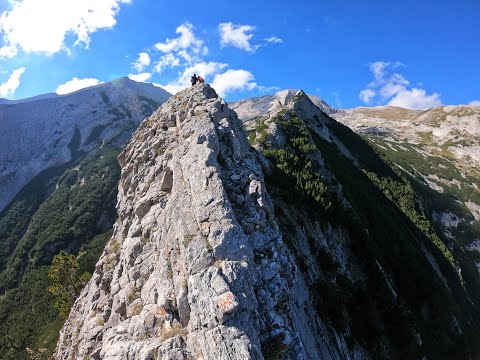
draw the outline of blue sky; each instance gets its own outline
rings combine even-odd
[[[187,85],[191,72],[201,73],[228,100],[271,93],[284,88],[300,88],[325,100],[335,107],[375,106],[388,104],[412,108],[425,108],[443,104],[480,104],[480,0],[447,1],[443,0],[403,1],[252,1],[232,2],[212,0],[208,1],[118,0],[0,0],[0,97],[15,99],[51,92],[63,92],[128,75],[134,78],[164,86],[167,90],[176,91]]]

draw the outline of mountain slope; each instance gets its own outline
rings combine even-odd
[[[52,257],[62,250],[78,255],[81,271],[93,272],[95,264],[109,236],[115,217],[115,208],[119,171],[116,157],[120,150],[104,148],[93,152],[81,161],[42,173],[29,183],[12,202],[15,211],[8,205],[7,217],[0,216],[0,234],[2,241],[2,250],[0,281],[2,292],[0,299],[0,358],[7,360],[29,359],[27,348],[37,351],[46,348],[45,356],[51,354],[52,349],[58,338],[58,332],[65,320],[60,317],[54,307],[55,299],[46,290],[52,284],[47,276]],[[30,203],[36,208],[26,213],[21,212],[23,203],[29,203],[33,194],[38,201]],[[22,233],[21,229],[10,226],[14,221],[18,224],[23,222],[28,224],[28,231]]]
[[[150,84],[140,84],[126,78],[117,80],[62,96],[49,96],[18,101],[0,106],[0,125],[2,129],[0,138],[0,212],[8,204],[22,187],[42,171],[54,166],[59,166],[72,160],[80,153],[85,153],[103,144],[112,143],[120,146],[128,140],[129,136],[139,123],[171,95],[165,91]]]
[[[119,158],[122,169],[117,209],[119,215],[113,235],[99,261],[92,278],[74,305],[57,344],[56,358],[65,359],[85,356],[94,359],[287,359],[450,358],[467,359],[478,354],[479,315],[477,294],[469,287],[465,287],[455,268],[459,261],[438,237],[408,182],[390,167],[359,137],[318,109],[303,92],[298,92],[267,114],[259,117],[249,136],[250,147],[237,117],[208,85],[199,84],[177,94],[143,123]]]
[[[345,321],[369,347],[373,347],[381,358],[418,358],[423,353],[429,358],[468,358],[479,351],[476,345],[479,326],[478,310],[474,306],[480,301],[479,277],[461,248],[455,247],[452,252],[446,245],[451,243],[436,233],[423,210],[423,205],[406,178],[397,170],[386,163],[364,142],[352,132],[320,111],[300,91],[286,108],[259,119],[249,138],[274,164],[273,181],[266,183],[280,217],[285,216],[289,228],[295,228],[294,224],[303,224],[292,239],[307,235],[308,243],[294,245],[299,248],[297,258],[308,258],[315,246],[310,241],[319,235],[305,229],[325,228],[310,221],[319,215],[322,220],[349,230],[350,236],[349,249],[359,262],[357,267],[367,280],[360,288],[367,289],[366,293],[352,291],[363,282],[352,281],[332,282],[331,276],[344,275],[345,259],[338,259],[337,251],[329,254],[334,258],[325,263],[334,265],[327,277],[327,288],[333,295],[325,300],[334,318],[345,326]],[[291,217],[291,203],[301,201],[299,195],[288,195],[292,188],[298,188],[321,204],[320,209],[314,202],[307,206],[304,214]],[[338,185],[349,205],[346,211],[333,190]],[[309,260],[305,260],[306,273],[315,273]],[[366,314],[357,314],[355,304],[363,304],[361,308]],[[369,328],[373,338],[365,338],[365,328]],[[355,261],[347,262],[347,268],[355,265]],[[463,279],[455,271],[462,268]],[[443,314],[432,317],[425,312],[427,308],[430,314]],[[326,266],[321,262],[317,265],[321,270]],[[378,264],[378,269],[364,263]],[[359,327],[359,315],[363,325]],[[381,326],[375,321],[384,322]]]
[[[455,248],[476,265],[478,271],[470,270],[476,277],[480,276],[480,170],[480,147],[478,141],[480,134],[480,108],[471,106],[445,106],[422,111],[416,111],[391,107],[362,108],[342,110],[333,115],[336,119],[363,135],[375,147],[376,151],[389,160],[408,177],[418,193],[422,198],[425,210],[436,226],[445,235],[449,247]]]
[[[53,308],[55,300],[46,290],[50,283],[47,274],[52,258],[63,249],[76,255],[80,265],[80,271],[92,272],[106,241],[111,235],[111,229],[116,217],[115,207],[117,190],[120,173],[116,157],[140,121],[151,113],[170,95],[161,89],[124,78],[64,96],[42,96],[17,102],[6,106],[0,106],[0,114],[9,115],[0,120],[4,122],[10,135],[20,133],[23,140],[19,141],[17,137],[0,135],[2,143],[3,174],[0,178],[0,193],[15,197],[11,201],[2,196],[3,205],[8,203],[0,214],[0,309],[0,359],[25,359],[36,356],[27,352],[27,348],[35,352],[41,351],[43,358],[50,354],[58,338],[58,332],[64,321]],[[28,180],[26,184],[16,193],[22,182]],[[23,119],[20,114],[31,114]]]

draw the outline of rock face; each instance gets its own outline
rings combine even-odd
[[[294,359],[343,358],[360,357],[361,351],[350,351],[341,338],[330,332],[308,304],[309,296],[304,280],[284,242],[274,215],[271,201],[266,191],[261,167],[242,130],[242,123],[210,86],[199,84],[174,96],[142,124],[125,150],[119,157],[122,168],[118,202],[119,218],[114,229],[114,234],[97,265],[93,277],[76,302],[61,334],[55,358],[61,359],[80,359],[84,356],[96,359],[261,359],[268,353]]]
[[[430,240],[363,174],[362,165],[366,157],[379,174],[395,174],[373,154],[366,152],[359,138],[325,114],[300,90],[258,120],[260,124],[248,138],[255,147],[250,146],[235,112],[207,85],[198,84],[175,95],[142,124],[118,159],[122,168],[117,207],[119,217],[114,227],[113,236],[96,266],[95,273],[74,305],[57,344],[56,359],[269,359],[299,359],[440,358],[470,358],[478,336],[478,313],[467,299],[456,272]]]
[[[81,153],[106,144],[124,145],[132,132],[143,119],[171,96],[167,91],[149,84],[140,84],[126,78],[117,80],[62,96],[49,94],[23,100],[0,102],[0,150],[0,212],[8,204],[22,187],[43,170],[67,163]]]
[[[247,130],[253,128],[255,124],[255,120],[261,117],[266,116],[270,113],[274,113],[279,110],[287,106],[290,101],[299,90],[286,89],[273,94],[255,98],[250,98],[237,101],[228,105],[236,112],[238,116],[244,123]],[[319,109],[328,114],[333,114],[338,110],[330,106],[323,100],[313,95],[307,95],[313,104],[317,106]]]

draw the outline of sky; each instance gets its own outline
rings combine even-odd
[[[441,105],[464,104],[480,105],[480,0],[406,0],[402,1],[368,0],[307,1],[263,0],[224,1],[106,0],[0,0],[0,98],[19,99],[52,92],[63,94],[124,76],[160,86],[173,93],[189,86],[189,78],[194,73],[201,75],[228,101],[269,94],[284,89],[300,89],[321,98],[334,107],[347,108],[362,106],[392,105],[414,109],[423,109]]]

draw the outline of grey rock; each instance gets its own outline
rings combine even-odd
[[[242,123],[210,86],[199,84],[175,95],[140,126],[119,158],[122,168],[117,207],[119,216],[111,239],[100,259],[93,276],[75,303],[61,332],[55,355],[56,359],[80,358],[84,355],[104,359],[263,359],[262,349],[277,336],[283,338],[285,359],[336,359],[367,358],[360,349],[349,350],[341,335],[327,328],[312,308],[307,281],[298,268],[295,258],[285,244],[274,215],[273,205],[265,186],[263,171],[255,151],[251,148],[243,131]],[[101,328],[89,328],[89,313],[94,308],[105,323]],[[116,241],[121,245],[118,254],[114,252]]]

